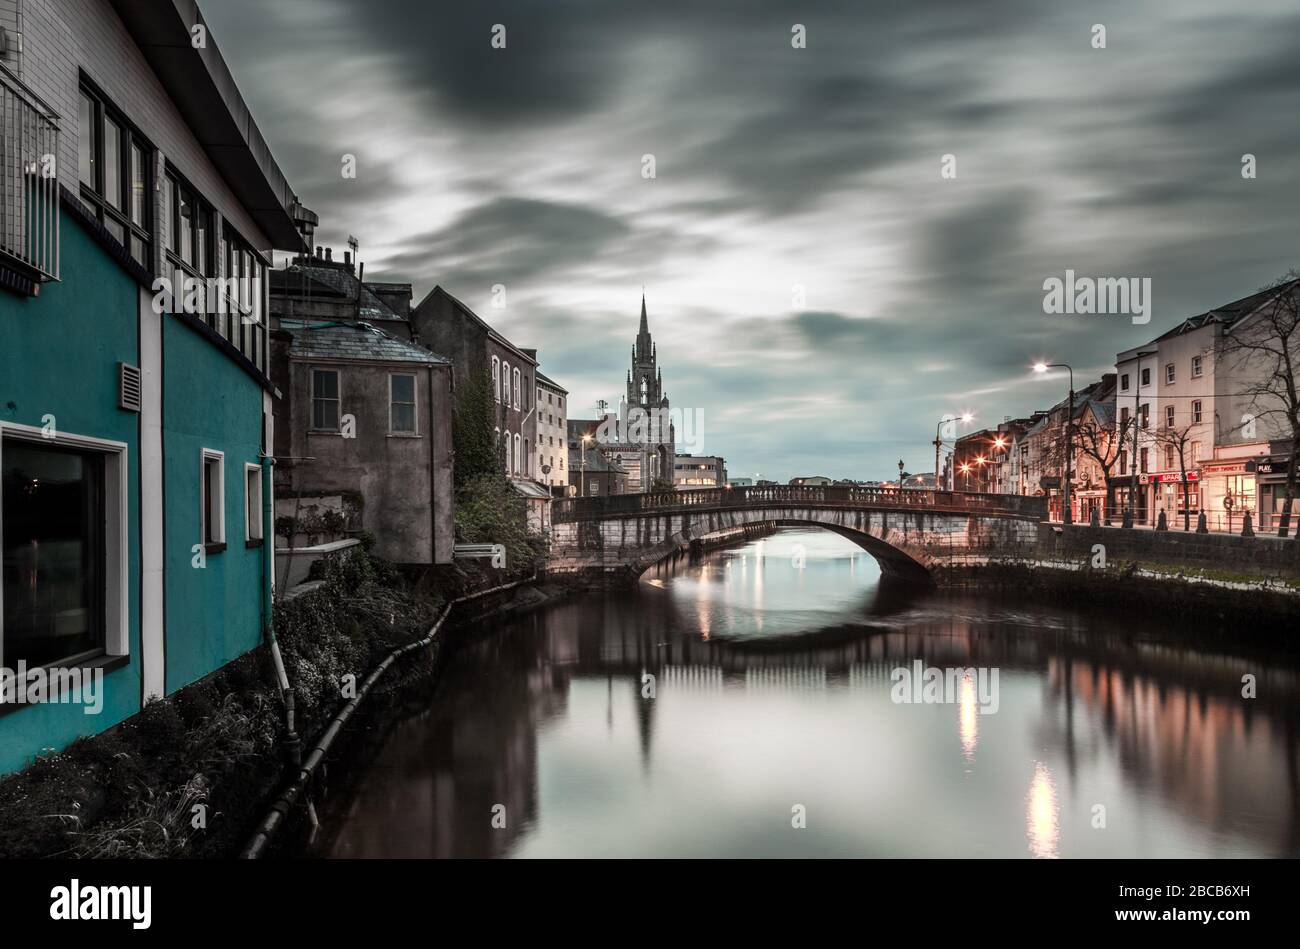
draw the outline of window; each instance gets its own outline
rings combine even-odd
[[[531,472],[531,461],[532,459],[529,439],[525,438],[523,441],[523,472],[526,477]]]
[[[1194,400],[1191,404],[1192,423],[1198,423],[1202,421],[1202,400]]]
[[[245,470],[246,542],[253,544],[263,539],[263,520],[262,469],[260,465],[245,463]]]
[[[543,397],[543,393],[540,385],[536,390],[536,399],[538,404],[540,405]],[[550,399],[548,393],[547,398],[549,404]]]
[[[1165,451],[1165,466],[1166,470],[1172,470],[1178,466],[1177,457],[1177,453],[1174,446],[1166,446]]]
[[[1128,373],[1123,373],[1120,378],[1120,387],[1121,391],[1127,391],[1129,388],[1130,377]]]
[[[1140,380],[1140,386],[1146,386],[1150,384],[1150,367],[1141,369]]]
[[[1165,366],[1165,384],[1174,384],[1176,377],[1176,369],[1174,363],[1170,363]]]
[[[1192,441],[1190,444],[1190,464],[1194,466],[1198,465],[1200,460],[1202,446],[1200,441]]]
[[[80,182],[80,197],[97,219],[142,267],[149,271],[153,270],[150,248],[151,235],[147,201],[149,164],[153,149],[143,138],[105,98],[88,86],[82,85],[79,97],[78,175]]]
[[[213,548],[221,549],[225,543],[224,520],[224,453],[204,448],[201,455],[201,534],[202,542],[211,552]]]
[[[0,664],[11,669],[21,660],[32,666],[73,661],[104,650],[111,617],[108,602],[113,581],[124,577],[116,549],[108,558],[110,535],[124,523],[121,492],[110,492],[110,482],[121,469],[120,455],[74,448],[65,435],[52,444],[33,429],[31,440],[6,436],[0,449],[3,556],[3,638],[0,642]]]
[[[510,368],[508,363],[503,361],[502,364],[502,376],[500,390],[500,396],[498,400],[508,406],[510,402]]]
[[[1149,469],[1148,463],[1149,449],[1148,447],[1142,447],[1140,451],[1140,473],[1148,473]]]
[[[513,406],[516,410],[520,409],[520,370],[516,367],[513,371]]]
[[[416,377],[410,374],[394,374],[390,377],[390,434],[416,434]]]
[[[514,473],[519,474],[521,469],[520,444],[520,436],[517,432],[513,437],[514,441]]]
[[[512,471],[512,443],[510,433],[506,432],[504,437],[505,451],[505,473],[509,476]]]
[[[335,370],[312,369],[312,431],[339,432],[340,410],[339,373]]]
[[[1139,424],[1142,429],[1147,429],[1149,426],[1149,411],[1150,407],[1149,403],[1143,403],[1140,407],[1140,413]]]
[[[1191,358],[1191,376],[1194,378],[1200,378],[1203,374],[1203,357],[1198,355]]]
[[[1172,405],[1166,407],[1165,414],[1165,428],[1171,428],[1175,427],[1175,409]]]
[[[1123,475],[1127,474],[1128,456],[1126,449],[1119,452],[1119,474]]]
[[[241,353],[263,373],[267,373],[266,276],[266,261],[232,227],[223,228],[218,257],[223,262],[224,282],[231,302],[228,317],[218,315],[213,324]],[[201,227],[212,228],[212,217],[201,213],[199,220]],[[210,229],[196,246],[206,248],[213,240]]]
[[[493,396],[496,402],[501,402],[500,385],[500,361],[497,356],[492,356],[492,382]]]
[[[1121,407],[1120,415],[1121,429],[1126,428],[1130,418],[1130,412],[1128,407]]]

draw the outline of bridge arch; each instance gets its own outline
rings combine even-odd
[[[931,553],[909,540],[905,531],[889,527],[879,519],[863,518],[852,524],[846,524],[831,511],[816,512],[819,516],[792,516],[768,517],[761,511],[736,511],[717,518],[710,517],[691,522],[653,546],[641,548],[629,563],[629,569],[639,575],[665,560],[689,548],[692,543],[737,527],[754,524],[773,523],[780,527],[818,528],[827,530],[846,538],[873,556],[883,572],[909,581],[926,582],[935,563]]]

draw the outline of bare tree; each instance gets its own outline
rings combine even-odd
[[[1190,530],[1190,487],[1187,475],[1188,450],[1191,444],[1191,435],[1198,426],[1196,422],[1186,426],[1164,425],[1154,431],[1152,438],[1157,450],[1164,450],[1167,456],[1171,451],[1177,457],[1183,496],[1183,519],[1185,532]]]
[[[1297,457],[1300,453],[1300,390],[1297,386],[1297,372],[1300,367],[1300,271],[1294,269],[1265,289],[1276,291],[1251,316],[1225,331],[1220,341],[1221,355],[1231,358],[1238,387],[1235,394],[1248,399],[1257,420],[1271,420],[1290,437],[1290,452],[1282,513],[1279,521],[1278,536],[1288,536],[1297,478]]]
[[[1111,482],[1111,472],[1116,465],[1122,450],[1126,429],[1135,422],[1132,418],[1120,420],[1116,426],[1106,426],[1088,411],[1085,419],[1074,427],[1074,447],[1077,455],[1091,459],[1101,470],[1106,486],[1105,523],[1110,526],[1114,505],[1114,491]]]

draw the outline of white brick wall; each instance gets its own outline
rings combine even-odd
[[[251,244],[269,256],[270,241],[236,199],[211,162],[107,0],[0,0],[0,26],[11,11],[22,24],[24,36],[20,67],[22,80],[60,114],[62,131],[58,177],[66,187],[76,188],[78,145],[78,70],[83,70],[114,104]],[[161,200],[156,194],[155,221]]]

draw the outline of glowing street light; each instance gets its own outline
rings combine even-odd
[[[1062,522],[1067,525],[1073,523],[1070,498],[1070,489],[1072,458],[1072,427],[1074,400],[1073,370],[1069,364],[1048,364],[1039,361],[1033,368],[1036,374],[1046,373],[1049,368],[1066,368],[1069,373],[1069,391],[1065,430],[1066,436],[1064,468],[1062,476]]]

